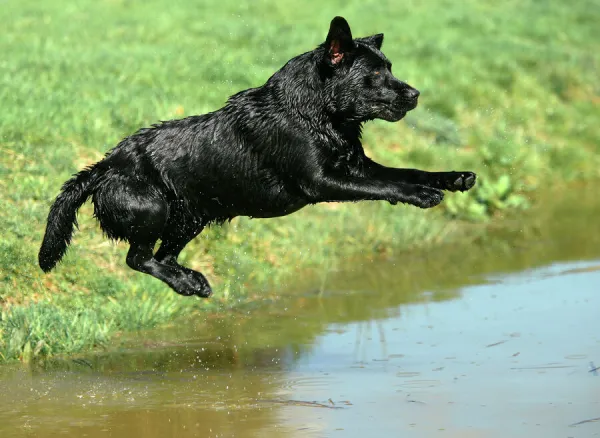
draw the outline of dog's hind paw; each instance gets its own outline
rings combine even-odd
[[[194,277],[195,283],[192,289],[193,293],[191,294],[202,298],[209,298],[213,292],[208,282],[204,276],[200,273],[192,270],[192,276]]]
[[[185,271],[184,277],[179,280],[177,284],[173,285],[173,289],[179,294],[183,296],[197,296],[203,298],[209,298],[213,292],[206,278],[201,273],[185,268],[181,268]]]

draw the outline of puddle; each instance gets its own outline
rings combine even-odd
[[[600,331],[597,326],[600,309],[600,239],[590,227],[600,207],[580,202],[578,209],[557,205],[511,233],[431,253],[415,253],[330,274],[327,286],[336,293],[305,293],[256,309],[247,309],[204,323],[188,323],[168,329],[140,334],[119,351],[54,361],[28,368],[13,366],[0,368],[0,437],[13,437],[227,437],[359,437],[370,436],[453,437],[600,437]]]

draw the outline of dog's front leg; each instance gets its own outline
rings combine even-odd
[[[458,172],[454,171],[442,172],[431,172],[415,169],[392,168],[381,165],[366,157],[365,164],[365,171],[368,177],[384,180],[393,181],[398,181],[410,184],[417,184],[450,191],[467,191],[475,185],[476,177],[475,173],[468,171]]]
[[[385,200],[393,204],[400,202],[410,204],[422,208],[429,208],[439,204],[443,199],[443,192],[435,188],[414,184],[408,184],[403,182],[333,175],[320,174],[312,176],[301,185],[302,189],[310,203],[355,201],[368,200]]]

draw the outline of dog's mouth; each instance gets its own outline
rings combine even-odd
[[[402,99],[398,102],[397,106],[403,111],[407,112],[416,108],[418,104],[418,100],[419,99],[416,98],[412,99]]]
[[[376,101],[377,104],[386,107],[390,108],[395,111],[402,111],[407,112],[416,108],[418,104],[418,99],[407,99],[385,100],[380,100]]]
[[[407,111],[395,111],[392,116],[390,121],[399,121],[405,117],[407,113]]]
[[[418,104],[418,100],[416,99],[402,99],[395,102],[392,106],[392,110],[399,120],[405,117],[408,112],[416,108]]]
[[[391,109],[389,108],[381,112],[377,118],[390,122],[396,122],[402,119],[406,116],[407,112],[407,111],[400,109]]]
[[[404,118],[408,112],[412,110],[416,107],[418,103],[417,99],[404,99],[396,99],[392,101],[388,100],[382,100],[377,102],[380,106],[381,110],[384,110],[379,114],[382,114],[378,117],[384,120],[393,122],[398,121]]]

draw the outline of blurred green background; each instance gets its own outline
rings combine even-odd
[[[263,297],[284,294],[298,287],[297,273],[318,266],[324,273],[342,260],[360,253],[368,257],[468,238],[511,211],[527,208],[545,188],[598,177],[600,160],[600,29],[600,1],[567,2],[534,0],[495,2],[486,0],[444,1],[305,1],[301,6],[279,1],[238,2],[89,0],[36,2],[11,0],[0,3],[0,74],[0,230],[0,360],[27,359],[65,352],[70,353],[105,345],[118,333],[166,324],[181,316],[224,309]],[[216,110],[230,95],[245,88],[259,86],[291,57],[312,49],[325,39],[330,20],[337,14],[347,18],[356,37],[384,32],[383,50],[394,65],[395,75],[421,91],[420,106],[399,123],[372,122],[365,127],[364,143],[367,154],[389,166],[418,166],[430,170],[473,170],[479,174],[478,186],[468,194],[449,194],[441,207],[428,211],[379,203],[313,206],[288,217],[264,221],[239,218],[225,227],[209,229],[183,252],[183,262],[206,273],[217,291],[210,301],[181,298],[157,280],[128,269],[123,261],[127,246],[104,240],[87,204],[80,212],[80,229],[65,260],[51,275],[41,275],[36,258],[50,204],[65,180],[82,167],[98,160],[122,138],[153,122]]]

